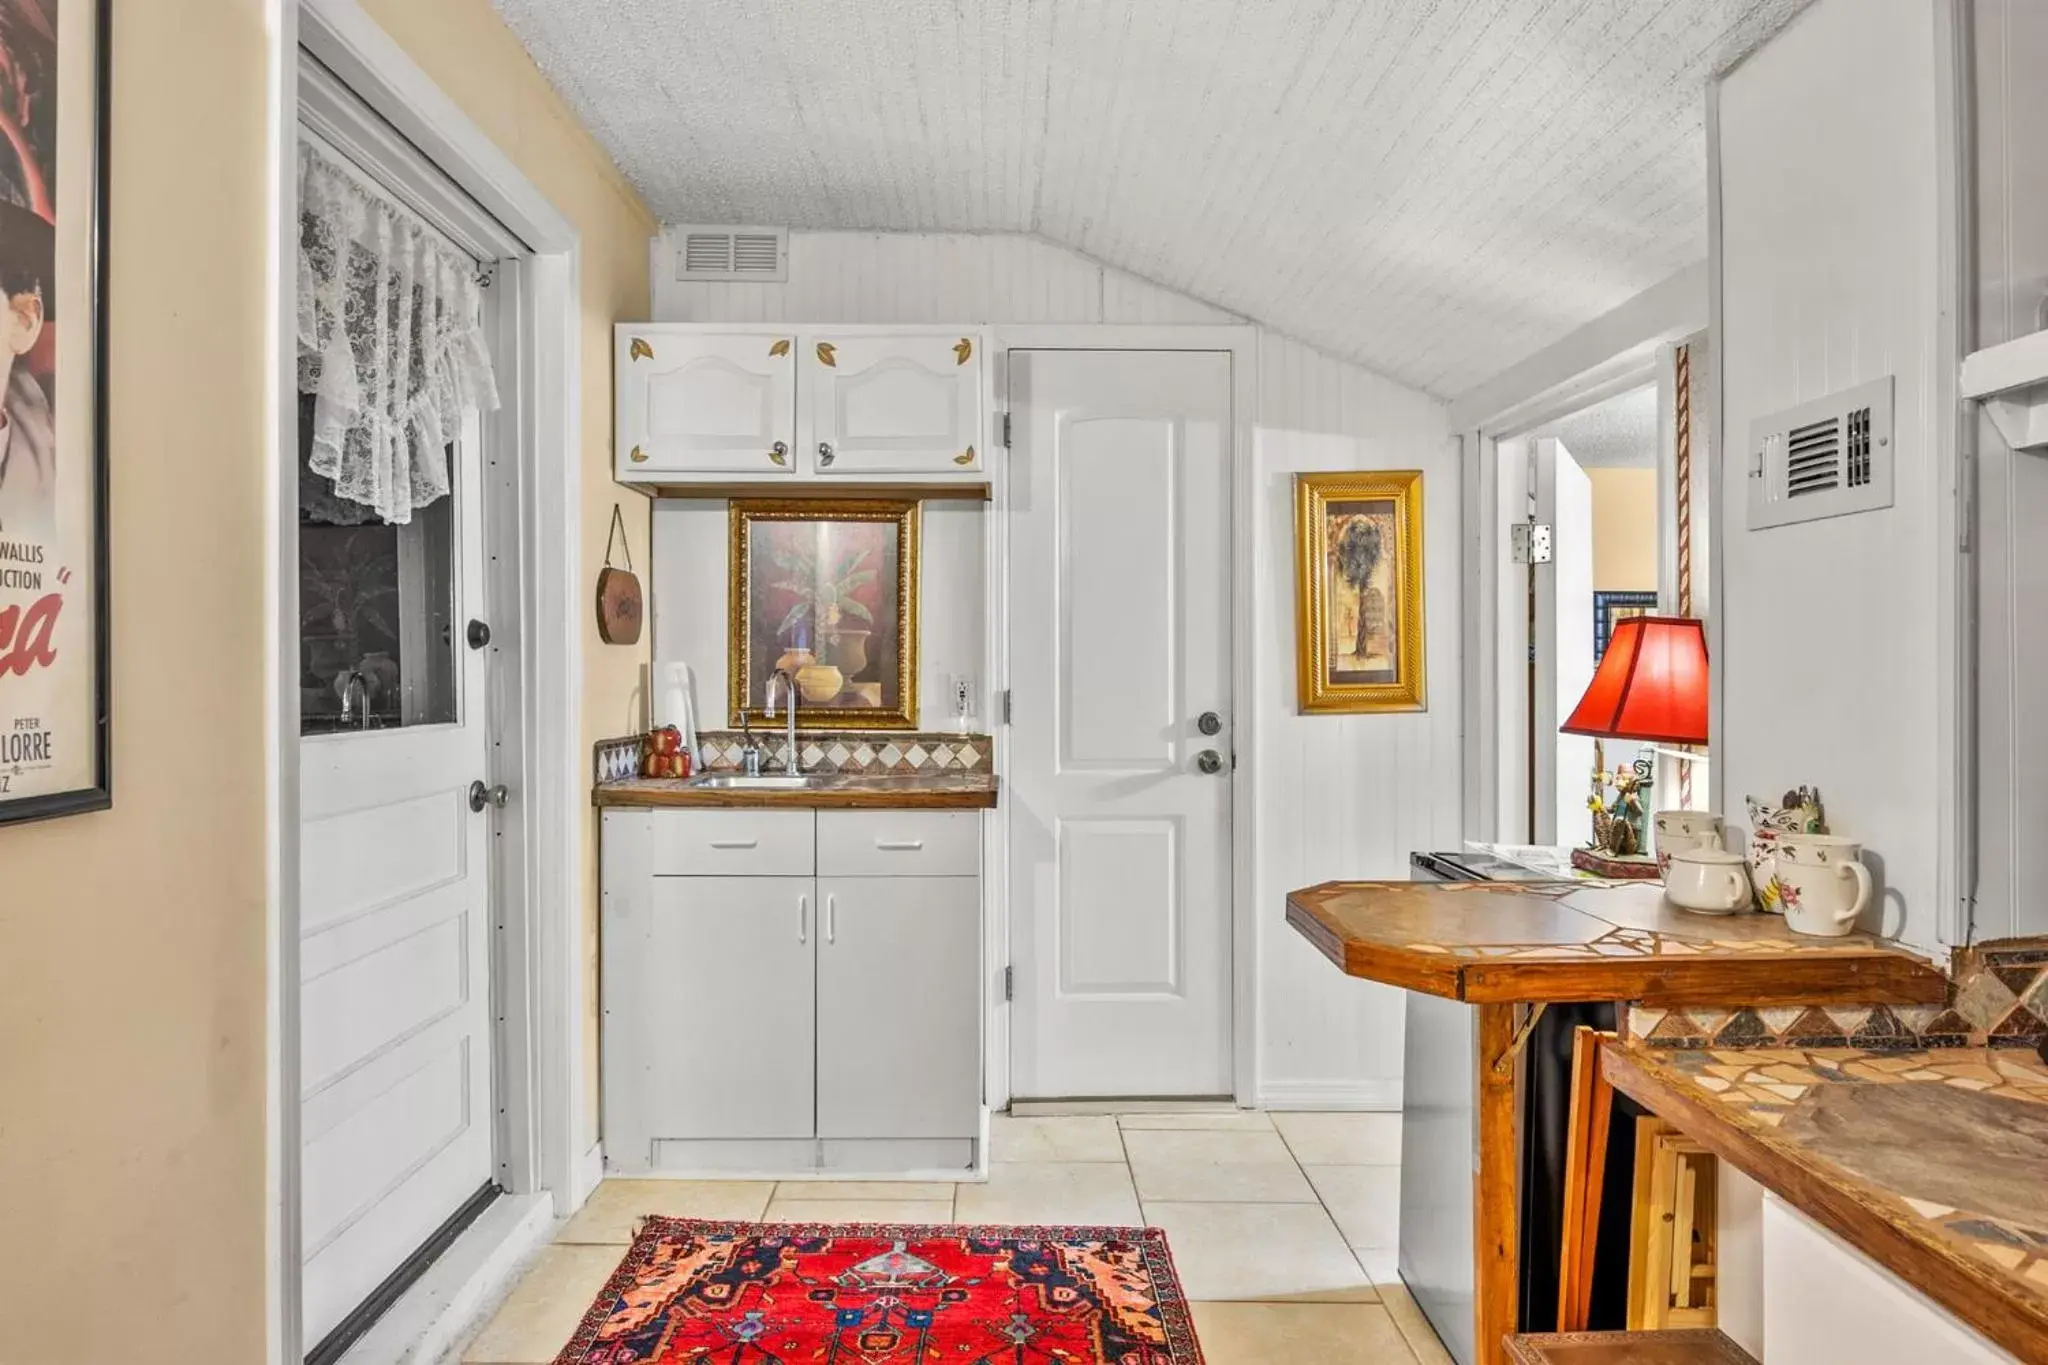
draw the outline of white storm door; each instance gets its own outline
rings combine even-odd
[[[1231,358],[1226,352],[1010,351],[1010,791],[1013,1094],[1020,1098],[1220,1096],[1232,1093],[1230,536]]]
[[[452,451],[453,493],[401,526],[334,526],[302,518],[301,962],[302,1196],[305,1342],[316,1344],[493,1179],[490,861],[493,812],[471,810],[469,785],[490,775],[485,652],[466,647],[466,624],[484,618],[480,422],[472,413]]]
[[[767,476],[796,473],[794,333],[710,333],[665,330],[653,325],[621,324],[615,332],[617,470],[622,479],[648,479],[664,473],[713,473]]]
[[[812,473],[853,477],[875,474],[969,474],[981,468],[981,342],[978,333],[864,333],[836,329],[805,333],[799,345],[805,385],[800,415],[800,439]]]

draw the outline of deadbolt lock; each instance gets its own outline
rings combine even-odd
[[[1200,733],[1205,736],[1214,736],[1220,733],[1222,728],[1222,721],[1218,713],[1210,710],[1201,714],[1197,721],[1197,727]]]

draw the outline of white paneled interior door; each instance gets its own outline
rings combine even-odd
[[[621,477],[644,478],[666,472],[771,475],[796,473],[794,333],[712,333],[623,325],[615,333],[617,402],[615,441]]]
[[[466,648],[465,623],[484,618],[480,425],[473,413],[452,451],[454,492],[401,527],[307,521],[301,526],[302,681],[301,997],[304,1307],[305,1341],[316,1344],[493,1179],[490,860],[492,813],[472,811],[469,788],[490,773],[486,652]]]
[[[958,473],[981,468],[981,343],[978,335],[958,332],[866,334],[830,329],[805,334],[801,344],[805,389],[800,415],[800,437],[811,469],[818,474],[856,477],[869,474]]]
[[[1218,1096],[1232,1093],[1231,942],[1231,676],[1229,490],[1232,429],[1230,355],[1214,352],[1012,350],[1009,354],[1010,468],[1010,902],[1012,962],[1012,1092],[1019,1098]]]

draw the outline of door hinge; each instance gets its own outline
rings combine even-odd
[[[1001,444],[1006,451],[1011,446],[1012,430],[1011,414],[1006,411],[1001,414]]]
[[[1012,711],[1011,690],[1006,688],[998,694],[998,713],[1001,723],[1006,725],[1011,723]]]
[[[1529,521],[1511,524],[1511,561],[1518,564],[1544,564],[1552,561],[1552,527],[1548,524]]]
[[[1006,966],[1004,970],[1004,999],[1006,1003],[1014,1000],[1014,967]]]

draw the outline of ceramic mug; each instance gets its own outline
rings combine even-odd
[[[1754,896],[1745,861],[1741,855],[1715,847],[1697,847],[1675,850],[1659,859],[1665,862],[1665,895],[1671,902],[1685,909],[1701,913],[1728,914],[1747,909],[1751,904]]]
[[[1670,855],[1682,850],[1701,848],[1721,849],[1725,847],[1722,817],[1711,812],[1688,810],[1667,810],[1654,813],[1652,820],[1654,831],[1654,849],[1661,873],[1668,871]]]
[[[1835,937],[1849,934],[1873,897],[1873,882],[1861,859],[1862,847],[1855,840],[1829,835],[1781,832],[1772,853],[1774,897],[1791,930],[1813,936]]]

